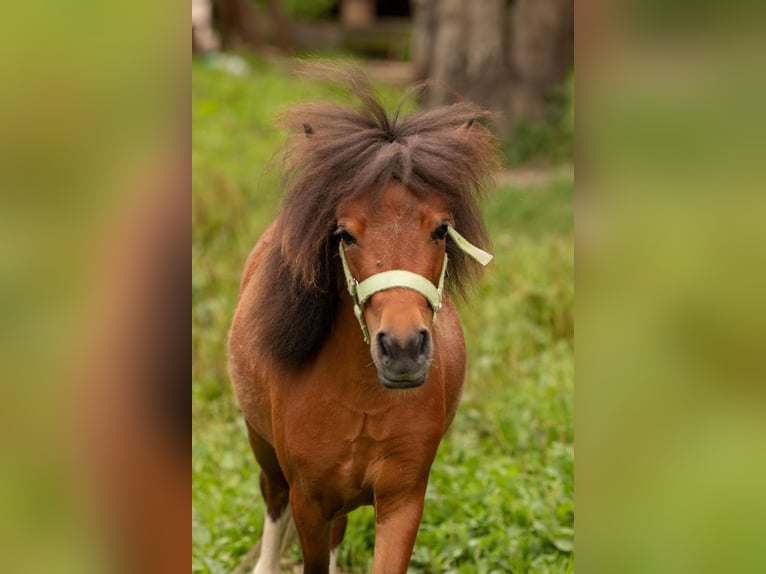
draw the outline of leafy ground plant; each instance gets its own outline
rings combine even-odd
[[[423,518],[409,571],[416,573],[572,572],[574,568],[573,438],[573,185],[565,180],[525,189],[502,187],[489,192],[484,209],[496,257],[472,297],[461,306],[469,357],[469,374],[462,404],[433,466]],[[232,398],[226,373],[225,342],[241,271],[249,249],[278,209],[278,168],[269,164],[282,139],[273,126],[274,115],[287,103],[316,98],[342,100],[344,95],[329,87],[290,76],[283,64],[250,59],[250,74],[239,77],[194,62],[192,80],[192,160],[193,184],[192,257],[192,507],[192,569],[194,573],[229,573],[259,537],[264,510],[258,487],[258,468],[250,452],[241,418]],[[375,516],[369,507],[353,512],[338,560],[343,573],[371,571]],[[300,562],[300,549],[295,545],[284,561],[287,570]],[[400,93],[388,89],[387,101],[395,102]]]

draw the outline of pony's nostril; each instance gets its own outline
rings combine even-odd
[[[390,375],[399,376],[409,376],[413,373],[419,373],[429,361],[431,352],[431,342],[430,332],[426,329],[419,329],[400,339],[385,331],[380,331],[376,336],[377,353],[379,364],[386,369]]]
[[[419,359],[428,355],[430,350],[430,336],[429,331],[425,329],[421,329],[419,332],[419,337],[417,349],[417,355]]]
[[[382,362],[386,365],[390,364],[392,353],[389,337],[386,332],[382,331],[378,333],[377,338],[378,351]]]

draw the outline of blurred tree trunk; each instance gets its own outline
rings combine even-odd
[[[223,47],[227,49],[250,49],[257,48],[263,41],[259,34],[258,17],[251,0],[215,0],[217,20],[222,38]],[[286,51],[291,47],[292,42],[290,21],[284,9],[282,0],[268,0],[268,28],[271,32],[268,39],[281,50]],[[258,13],[263,16],[263,10]],[[265,30],[262,26],[259,30]]]
[[[467,29],[465,15],[465,2],[461,0],[444,0],[440,2],[429,0],[430,9],[434,11],[435,24],[431,41],[432,51],[426,63],[426,69],[430,78],[435,80],[436,84],[428,93],[428,104],[436,106],[445,104],[453,100],[452,90],[457,90],[461,93],[468,83],[466,64],[466,56],[464,48],[467,37]]]
[[[375,21],[375,0],[341,0],[340,5],[340,18],[343,25],[353,27],[368,27],[373,25]]]
[[[272,24],[274,31],[274,36],[273,40],[276,46],[286,52],[291,46],[291,35],[290,22],[283,8],[282,0],[269,0],[269,7]]]
[[[429,70],[436,30],[436,11],[433,3],[429,0],[413,0],[412,4],[413,10],[413,22],[412,55],[415,77],[419,80],[423,80],[429,77]]]
[[[258,37],[255,12],[250,0],[216,0],[215,5],[217,9],[218,20],[223,47],[229,49],[255,48],[258,44]]]
[[[512,93],[510,113],[512,117],[526,119],[533,123],[541,121],[546,117],[546,97],[552,88],[565,80],[574,60],[574,11],[573,0],[517,0],[512,11],[510,52],[514,83]]]
[[[507,133],[519,122],[539,123],[545,120],[547,113],[547,99],[551,89],[564,81],[573,64],[574,14],[573,0],[477,0],[468,2],[461,0],[416,0],[415,6],[414,64],[420,78],[433,78],[437,83],[426,93],[426,104],[439,105],[453,101],[453,90],[465,97],[501,114],[496,123],[500,132]]]

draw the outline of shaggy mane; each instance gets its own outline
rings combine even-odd
[[[473,244],[488,249],[488,239],[477,200],[483,189],[483,181],[490,177],[497,165],[497,140],[483,124],[489,113],[471,103],[460,103],[424,111],[400,119],[400,107],[390,115],[375,97],[367,79],[357,71],[334,71],[333,76],[341,75],[345,89],[358,98],[361,105],[356,108],[326,103],[308,103],[294,106],[280,116],[278,124],[288,129],[290,135],[283,151],[283,189],[285,196],[272,252],[266,258],[261,271],[263,300],[257,303],[256,335],[261,345],[280,363],[287,366],[300,366],[312,357],[331,330],[339,296],[345,293],[337,250],[338,237],[334,237],[336,209],[340,203],[372,190],[383,190],[387,182],[395,178],[416,195],[425,198],[435,193],[446,198],[457,230]],[[478,277],[481,267],[447,239],[447,250],[450,260],[446,287],[454,295],[465,296],[471,283]]]

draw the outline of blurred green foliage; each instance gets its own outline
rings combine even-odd
[[[762,482],[766,468],[765,367],[766,309],[763,247],[766,243],[763,145],[766,117],[761,111],[766,92],[766,76],[753,71],[763,69],[764,37],[751,7],[763,12],[763,4],[723,3],[674,3],[650,2],[651,17],[640,21],[615,5],[608,40],[597,45],[601,60],[588,77],[588,111],[578,129],[588,156],[588,180],[578,211],[578,372],[578,566],[588,572],[674,574],[719,572],[758,573],[764,571],[760,538],[766,524],[766,499]]]
[[[328,16],[337,2],[337,0],[282,0],[283,8],[288,17],[295,18],[307,18],[320,19]],[[253,0],[265,9],[268,5],[269,0]]]
[[[548,115],[542,123],[536,125],[522,120],[515,126],[512,134],[503,140],[503,153],[506,164],[512,166],[528,163],[559,164],[573,161],[574,145],[574,78],[572,74],[567,82],[552,90],[548,97],[549,108]]]
[[[470,301],[460,305],[469,353],[468,382],[456,420],[444,440],[431,474],[425,509],[410,572],[573,572],[574,533],[573,436],[573,186],[564,181],[530,189],[500,188],[490,193],[483,207],[496,257]],[[225,363],[225,342],[241,271],[249,249],[279,208],[278,163],[267,168],[283,137],[274,129],[274,115],[287,103],[309,99],[347,100],[336,88],[292,77],[279,65],[253,59],[251,76],[235,77],[193,62],[192,90],[193,148],[192,336],[193,572],[229,572],[259,537],[264,508],[257,483],[258,468],[250,452],[244,428],[230,392]],[[344,572],[368,572],[371,567],[374,538],[374,515],[371,507],[352,512],[338,561]],[[401,92],[381,86],[384,101],[395,104]],[[288,558],[298,564],[301,555],[296,545]]]

